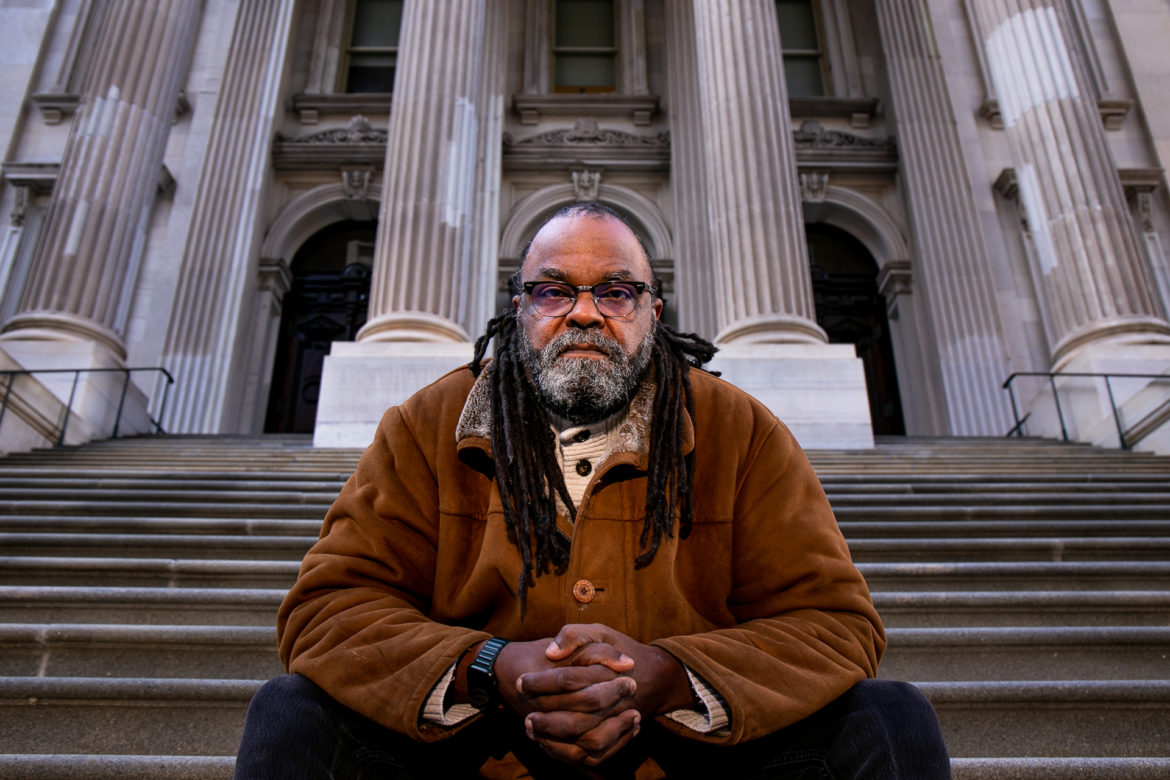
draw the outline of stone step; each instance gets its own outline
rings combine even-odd
[[[0,502],[0,515],[30,517],[41,515],[52,516],[74,513],[81,516],[132,517],[138,514],[149,512],[151,516],[159,514],[186,517],[269,519],[315,519],[319,521],[324,517],[330,502],[310,503],[291,500],[253,503],[208,500],[206,493],[201,501],[165,502],[152,502],[125,500],[95,501],[16,501]]]
[[[1091,561],[1087,562],[1035,562],[859,563],[858,567],[872,590],[876,592],[892,590],[969,590],[976,588],[1017,591],[1022,590],[1170,590],[1170,562]]]
[[[69,678],[0,677],[0,733],[4,734],[4,753],[58,753],[65,749],[72,753],[213,756],[235,755],[248,703],[264,680],[179,678],[167,679],[73,677]]]
[[[1158,505],[1147,506],[1088,502],[1057,507],[1025,504],[1007,504],[979,506],[953,502],[929,506],[833,506],[834,513],[839,521],[875,520],[914,520],[928,522],[948,523],[957,520],[1006,520],[1027,521],[1051,519],[1082,519],[1097,520],[1107,518],[1119,524],[1140,520],[1165,520],[1170,512],[1170,508]]]
[[[41,621],[81,623],[109,623],[118,621],[128,625],[174,625],[178,624],[268,626],[275,625],[277,610],[287,590],[282,588],[105,587],[70,587],[18,585],[0,587],[0,622],[25,623]]]
[[[949,521],[944,525],[922,519],[870,521],[866,520],[841,520],[838,525],[848,540],[880,538],[936,537],[943,530],[948,538],[1005,537],[1025,538],[1030,537],[1073,536],[1086,538],[1123,536],[1170,536],[1170,516],[1162,519],[1116,521],[1110,518],[1075,520],[1048,520],[1031,518],[1025,521],[990,519]]]
[[[59,556],[70,555],[93,556],[100,555],[118,558],[125,558],[181,552],[187,558],[212,558],[236,560],[300,560],[316,540],[318,536],[252,536],[207,534],[193,535],[171,534],[106,534],[0,533],[0,548],[11,554],[39,556]]]
[[[1117,681],[1001,681],[953,682],[915,681],[937,711],[952,758],[981,757],[1084,757],[1111,758],[1134,757],[1170,758],[1170,680],[1156,679]]]
[[[212,585],[241,588],[289,588],[295,580],[299,565],[297,560],[265,561],[238,561],[162,558],[118,558],[29,556],[0,556],[0,585],[68,585],[174,587],[196,587]]]
[[[1164,627],[992,627],[888,628],[889,646],[880,668],[881,676],[893,679],[927,679],[935,681],[992,680],[1042,680],[1059,681],[1149,679],[1170,680],[1170,628]]]
[[[67,777],[73,780],[232,780],[236,756],[207,756],[47,754],[0,754],[0,776],[10,780],[56,780]]]
[[[209,517],[135,516],[90,517],[71,515],[20,515],[0,517],[0,532],[75,533],[136,533],[184,535],[189,534],[221,534],[263,537],[288,535],[317,536],[321,526],[321,519],[255,519],[248,517]]]
[[[1170,560],[1170,537],[1072,537],[1023,539],[1011,538],[960,538],[879,539],[849,539],[849,548],[856,562],[928,561],[932,562],[965,561],[1162,561]],[[0,546],[5,535],[0,534]]]
[[[254,679],[266,679],[284,672],[276,651],[275,627],[225,626],[139,626],[119,624],[25,624],[0,624],[0,675],[47,677],[100,677],[104,676],[154,678],[171,677],[206,678],[247,676]]]
[[[888,628],[922,628],[1084,626],[1170,626],[1170,590],[1107,590],[979,591],[874,591],[874,603]]]
[[[1048,758],[962,758],[952,759],[953,780],[1068,780],[1073,777],[1082,780],[1164,780],[1170,776],[1170,758],[1139,757],[1135,758]]]

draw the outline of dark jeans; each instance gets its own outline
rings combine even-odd
[[[607,777],[632,779],[634,768],[650,755],[671,778],[785,778],[798,779],[936,780],[950,777],[949,760],[934,710],[918,690],[909,684],[882,680],[865,680],[813,715],[767,737],[733,746],[712,746],[674,736],[651,721],[632,745],[602,766]],[[264,685],[251,702],[236,765],[236,780],[264,778],[392,778],[396,780],[475,777],[486,757],[513,750],[535,777],[569,778],[577,774],[565,765],[553,762],[523,735],[519,719],[483,718],[449,738],[425,745],[386,729],[338,704],[316,685],[299,675],[284,675]]]

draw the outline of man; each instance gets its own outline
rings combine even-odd
[[[785,427],[754,399],[696,367],[714,354],[710,343],[665,328],[648,258],[637,236],[616,213],[598,204],[577,204],[555,214],[536,233],[523,255],[513,309],[490,322],[470,367],[451,372],[389,412],[335,503],[278,614],[280,652],[291,674],[265,685],[250,707],[236,777],[349,777],[570,776],[949,777],[949,765],[932,708],[910,685],[873,681],[885,641],[880,622],[811,466]],[[493,336],[496,357],[480,361]]]

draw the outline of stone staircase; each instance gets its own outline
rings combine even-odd
[[[304,437],[154,437],[106,442],[0,458],[0,778],[228,778],[248,699],[262,681],[281,672],[275,649],[274,614],[327,507],[359,456],[354,450],[316,450]],[[920,684],[939,712],[959,780],[1170,777],[1170,459],[1028,440],[886,439],[870,452],[810,452],[888,628],[891,643],[881,673]]]

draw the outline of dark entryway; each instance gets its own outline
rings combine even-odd
[[[825,224],[806,224],[806,229],[817,321],[829,336],[830,343],[853,343],[864,367],[874,434],[879,435],[905,435],[905,429],[894,361],[885,301],[877,289],[877,266],[867,249],[855,238],[844,231]]]
[[[265,432],[311,433],[314,427],[323,362],[333,341],[352,341],[367,317],[370,276],[376,223],[348,221],[330,226],[317,233],[302,246],[291,263],[292,285],[284,299],[277,352],[265,424]]]

